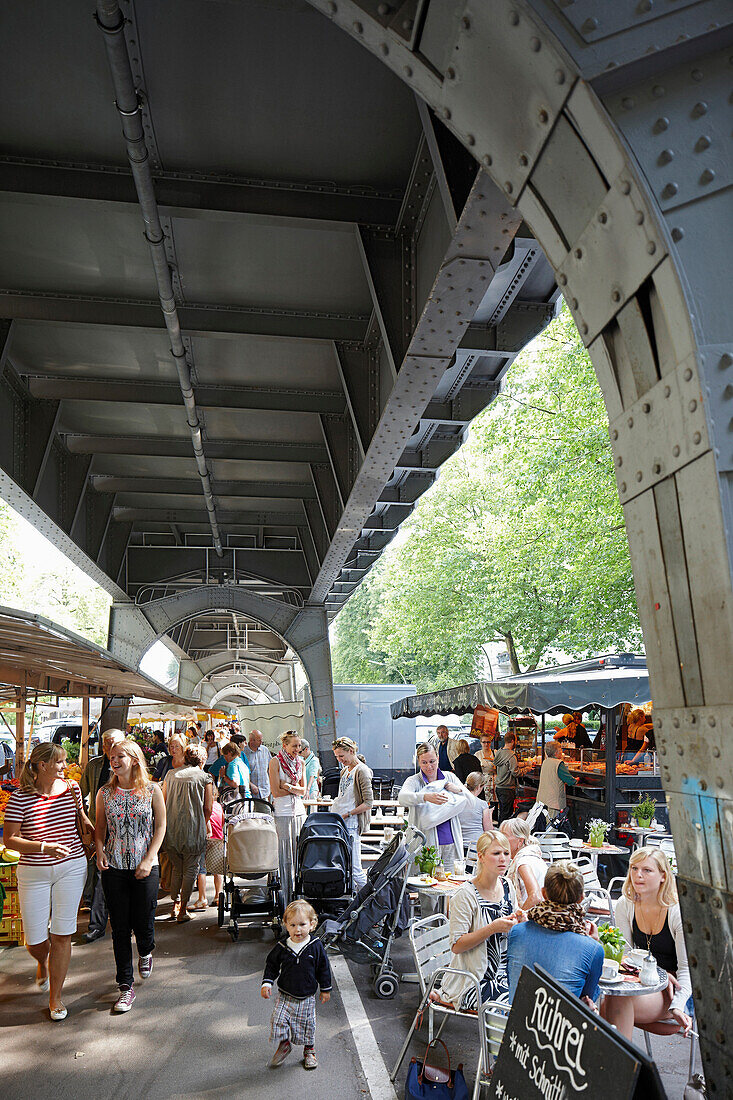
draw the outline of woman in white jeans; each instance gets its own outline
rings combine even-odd
[[[279,753],[271,759],[268,769],[271,796],[273,801],[275,824],[278,836],[279,859],[282,887],[286,905],[291,899],[294,888],[294,861],[298,835],[305,819],[305,807],[302,800],[305,793],[304,765],[300,753],[300,738],[296,731],[288,731],[280,736],[282,747]]]
[[[17,870],[18,891],[27,949],[37,963],[36,986],[39,992],[49,992],[49,1010],[52,1021],[66,1019],[67,1011],[60,998],[70,960],[72,935],[76,932],[78,909],[87,873],[87,859],[78,833],[77,814],[81,814],[87,827],[92,828],[84,813],[79,785],[65,779],[66,753],[62,747],[48,742],[35,746],[21,774],[19,789],[13,792],[6,808],[4,826],[4,844],[22,854]]]
[[[366,831],[368,827],[373,803],[373,795],[371,783],[372,772],[367,765],[358,759],[358,747],[354,741],[347,737],[341,737],[332,743],[335,757],[342,768],[338,793],[330,809],[343,817],[350,835],[352,851],[352,870],[355,892],[366,884],[367,877],[362,867],[361,860],[360,834]]]

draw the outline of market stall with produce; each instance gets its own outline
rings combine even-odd
[[[518,733],[517,756],[524,768],[525,800],[534,801],[547,740],[554,739],[562,742],[564,762],[577,785],[567,790],[571,821],[578,835],[586,833],[589,820],[601,818],[613,826],[621,823],[618,817],[640,819],[637,804],[641,798],[645,813],[653,800],[653,813],[666,824],[666,811],[651,721],[652,708],[645,658],[629,654],[613,654],[491,681],[484,681],[426,694],[406,697],[392,705],[392,718],[462,714],[477,715],[476,728],[483,728],[485,715],[492,710],[502,713],[506,727]],[[590,747],[576,747],[587,739]]]

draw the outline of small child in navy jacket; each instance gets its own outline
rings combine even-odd
[[[286,907],[283,920],[289,939],[277,943],[267,957],[260,995],[267,1000],[271,995],[273,982],[277,980],[278,996],[271,1019],[271,1040],[278,1040],[279,1044],[270,1063],[272,1067],[280,1066],[291,1052],[292,1044],[304,1046],[304,1068],[315,1069],[317,1064],[314,1046],[316,1017],[315,1012],[315,993],[320,986],[320,1003],[329,1001],[332,985],[331,970],[325,950],[321,941],[310,936],[317,926],[317,916],[312,906],[303,900],[295,900]]]

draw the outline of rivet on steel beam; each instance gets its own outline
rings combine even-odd
[[[708,107],[707,103],[703,101],[700,101],[693,106],[692,115],[694,117],[701,117],[707,113]]]
[[[493,157],[489,154],[485,154],[482,159],[485,166],[490,167],[493,162]]]
[[[690,401],[689,406],[689,410],[690,412],[694,412],[697,407],[697,403],[694,399]]]
[[[353,23],[353,27],[354,31],[358,34],[363,34],[363,25],[357,21]]]
[[[667,385],[665,385],[664,390],[664,394],[665,398],[669,398],[669,397],[671,393],[671,388]]]
[[[710,147],[711,143],[711,138],[707,135],[702,135],[696,143],[694,148],[696,152],[700,152],[705,150]]]
[[[449,120],[451,117],[451,112],[449,108],[445,107],[444,107],[441,112],[444,119]]]
[[[621,485],[621,492],[624,493],[626,492],[627,488],[626,484],[624,481]]]
[[[542,109],[539,113],[539,120],[542,124],[546,124],[549,120],[549,115],[546,110]]]
[[[594,17],[589,17],[591,18],[586,19],[582,26],[582,30],[587,33],[591,32],[598,27],[598,19]]]
[[[675,728],[679,728],[680,726],[680,722],[679,718],[675,717],[673,720],[673,724]]]
[[[581,334],[583,335],[587,335],[588,331],[588,326],[586,323],[582,323],[580,327]]]
[[[684,237],[684,230],[678,227],[674,227],[671,234],[673,241],[678,242]]]
[[[655,85],[652,90],[653,98],[662,98],[665,94],[665,90],[663,86],[659,85]]]
[[[328,9],[331,14],[335,14],[338,10],[337,5],[334,0],[330,0],[328,4]]]
[[[446,71],[445,75],[446,79],[450,80],[454,80],[456,76],[455,68],[449,67]]]
[[[716,781],[716,785],[720,788],[724,787],[724,782],[722,778],[723,777],[717,777]]]
[[[611,432],[613,440],[617,440],[618,438],[618,431],[615,429],[613,429],[612,434]]]
[[[621,294],[618,289],[614,289],[611,295],[613,302],[619,302],[621,298]]]
[[[527,157],[526,154],[520,154],[519,159],[519,163],[523,166],[527,166],[529,162]]]
[[[466,142],[468,146],[475,146],[475,136],[470,133],[466,135]]]
[[[720,369],[726,369],[733,365],[733,357],[730,353],[726,352],[721,357],[719,361],[719,365]]]
[[[465,30],[469,30],[471,26],[470,19],[466,16],[464,16],[461,21],[462,28]]]
[[[703,75],[702,71],[698,69],[694,69],[691,73],[691,77],[695,82],[699,82],[703,80]]]
[[[658,476],[661,472],[661,466],[657,461],[653,466],[653,473]]]
[[[684,372],[684,377],[685,381],[691,381],[693,374],[692,368],[687,367]]]
[[[662,198],[671,198],[677,194],[679,188],[677,182],[669,182],[664,188],[662,192]]]
[[[677,748],[677,754],[681,756],[685,755],[684,754],[684,749],[682,745],[678,745]]]
[[[567,284],[567,277],[564,273],[560,273],[558,277],[558,282],[563,286]]]
[[[533,37],[530,42],[531,48],[533,52],[539,52],[541,48],[541,40],[537,37]]]
[[[578,306],[578,302],[577,298],[572,298],[571,301],[571,307],[576,310],[577,310]]]
[[[632,97],[627,96],[622,99],[622,105],[625,110],[629,110],[633,109],[635,102]]]
[[[667,130],[669,126],[669,118],[662,116],[656,120],[653,128],[654,132],[658,133],[663,132]]]
[[[629,417],[628,422],[628,426],[629,428],[633,428],[633,422],[634,424],[633,417]]]
[[[628,195],[631,190],[631,183],[627,180],[622,180],[620,186],[620,190],[624,195]]]
[[[385,56],[389,54],[389,46],[385,43],[381,43],[380,46],[380,52]]]
[[[599,213],[598,219],[599,223],[606,225],[608,219],[607,212],[603,211]]]
[[[699,432],[695,432],[693,436],[693,442],[696,446],[697,445],[701,442],[701,433]]]
[[[561,85],[565,83],[566,77],[564,70],[558,69],[555,73],[555,80],[557,84]]]
[[[409,65],[404,67],[404,71],[405,75],[409,78],[411,78],[413,74],[413,70],[411,66],[410,67]]]
[[[700,181],[703,185],[711,182],[715,179],[715,172],[710,168],[704,170],[700,177]]]
[[[576,259],[582,259],[582,255],[583,255],[582,249],[578,248],[576,248],[574,252]]]
[[[510,23],[512,26],[516,26],[519,24],[520,20],[519,14],[515,11],[510,12]]]
[[[640,483],[643,479],[643,475],[641,471],[637,471],[636,475],[636,479],[637,483]]]
[[[671,162],[674,158],[674,150],[668,148],[663,150],[659,155],[657,163],[661,165],[665,165]]]
[[[644,413],[648,414],[651,410],[651,406],[649,402],[644,402],[643,407],[642,405],[643,411]]]
[[[676,444],[673,448],[673,452],[672,452],[674,457],[679,457],[680,453],[680,447]]]
[[[653,255],[656,251],[657,247],[655,241],[648,241],[646,248],[648,254]]]
[[[508,194],[511,194],[513,191],[513,186],[511,182],[506,180],[505,185],[505,189]]]

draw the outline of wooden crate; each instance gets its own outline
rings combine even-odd
[[[16,872],[17,864],[12,862],[12,864],[0,862],[0,881],[6,889],[17,889],[17,876]]]
[[[20,917],[11,917],[7,916],[0,920],[0,945],[7,944],[25,945],[25,938],[22,923]]]

